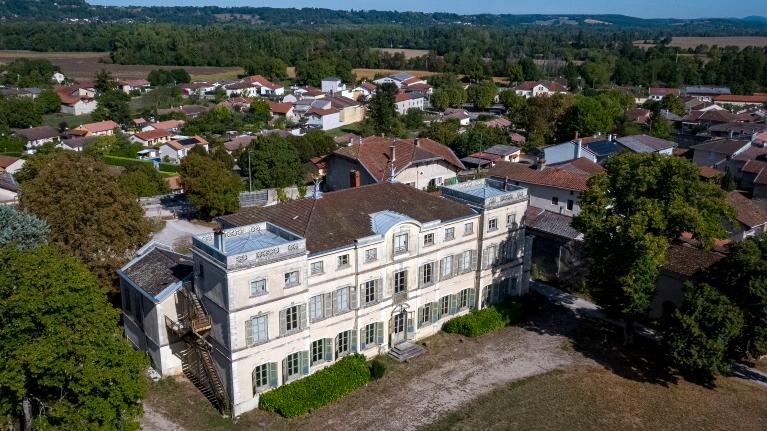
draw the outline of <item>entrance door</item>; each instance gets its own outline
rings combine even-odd
[[[394,315],[392,320],[391,339],[390,345],[393,347],[402,342],[406,340],[406,334],[407,312],[403,311],[399,313]]]

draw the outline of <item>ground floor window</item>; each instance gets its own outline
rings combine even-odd
[[[440,316],[444,316],[449,314],[450,312],[450,298],[449,296],[445,296],[440,299],[440,304],[439,302],[440,310]]]
[[[252,373],[254,393],[261,389],[266,388],[268,385],[269,376],[268,369],[268,364],[263,364],[256,367]]]
[[[425,305],[419,308],[419,317],[418,321],[419,323],[419,327],[424,326],[430,323],[432,319],[432,312],[433,312],[431,303]]]
[[[288,379],[298,375],[300,371],[300,357],[299,353],[294,353],[288,355],[286,359],[286,368],[285,373]]]
[[[356,340],[353,340],[354,336],[354,331],[348,330],[349,331],[344,331],[338,334],[336,338],[336,358],[339,358],[348,354],[352,352],[352,347]]]

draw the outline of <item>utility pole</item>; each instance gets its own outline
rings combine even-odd
[[[251,159],[251,149],[249,145],[248,150],[248,159],[249,179],[249,192],[252,193],[252,178]]]

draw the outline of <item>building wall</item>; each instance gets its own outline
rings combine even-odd
[[[580,213],[580,192],[539,185],[516,181],[512,181],[517,185],[519,185],[528,189],[529,205],[557,213],[573,217]],[[567,204],[569,200],[573,201],[573,209],[568,211]],[[553,204],[553,198],[557,198],[557,203]]]
[[[419,98],[410,99],[395,103],[395,107],[397,111],[400,115],[404,115],[410,109],[415,109],[424,110],[424,98],[421,97]]]
[[[429,183],[433,179],[437,181],[437,185],[443,184],[456,177],[457,173],[457,168],[442,160],[436,162],[420,163],[412,165],[396,174],[396,181],[402,183],[410,185],[419,189],[424,189],[428,187]],[[441,182],[438,181],[441,177]]]
[[[327,173],[325,179],[325,185],[330,190],[338,190],[350,187],[350,170],[358,170],[360,173],[360,181],[361,185],[373,184],[377,182],[359,163],[350,160],[344,157],[334,155],[326,159]]]
[[[344,124],[350,124],[363,121],[365,117],[365,108],[361,105],[356,106],[352,106],[342,109],[340,113],[340,122]]]

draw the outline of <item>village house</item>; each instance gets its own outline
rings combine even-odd
[[[547,166],[541,163],[533,167],[517,163],[500,161],[488,171],[488,177],[500,179],[507,179],[513,184],[526,188],[528,192],[530,205],[548,211],[572,217],[580,213],[580,195],[588,189],[587,182],[592,173],[587,173],[565,166]],[[580,163],[591,165],[593,173],[603,170],[600,166],[586,159],[582,158]]]
[[[583,248],[583,235],[571,226],[572,217],[529,205],[522,221],[527,235],[535,237],[531,249],[527,251],[530,256],[531,262],[548,280],[557,280],[560,284],[576,289],[586,274],[588,267]]]
[[[326,158],[327,171],[326,184],[330,190],[334,190],[371,184],[389,182],[400,182],[419,189],[435,188],[447,184],[451,184],[457,182],[457,173],[466,168],[447,146],[427,138],[402,139],[372,136],[352,143],[335,151]]]
[[[284,96],[284,87],[278,84],[272,82],[267,79],[261,75],[256,75],[243,78],[243,81],[253,84],[258,88],[258,95],[263,96],[269,97]]]
[[[468,168],[484,168],[489,166],[493,166],[496,161],[505,161],[518,162],[521,154],[521,149],[517,147],[502,144],[498,144],[482,151],[473,153],[468,156],[461,159],[461,162]]]
[[[757,203],[746,197],[737,191],[732,191],[727,194],[726,201],[736,210],[736,222],[732,223],[725,221],[725,226],[730,240],[737,242],[742,241],[749,237],[762,236],[767,230],[767,210],[761,208]]]
[[[87,123],[77,127],[72,130],[77,130],[83,132],[85,136],[110,136],[114,134],[114,130],[117,129],[119,130],[119,125],[111,120],[105,120],[100,122],[92,123]]]
[[[192,148],[198,145],[202,146],[207,152],[208,148],[208,142],[199,136],[193,136],[191,137],[174,137],[174,139],[162,144],[159,148],[161,159],[170,161],[172,163],[180,163],[188,154]]]
[[[269,106],[270,112],[273,118],[285,118],[289,122],[294,123],[298,122],[300,118],[295,111],[292,103],[282,103],[268,102]]]
[[[466,110],[458,108],[446,108],[442,115],[442,119],[446,121],[449,120],[454,120],[458,121],[459,125],[464,126],[469,126],[471,118],[469,114]]]
[[[515,86],[514,89],[517,95],[527,98],[545,96],[551,96],[555,94],[564,94],[568,92],[568,88],[565,86],[555,81],[525,81]]]
[[[144,147],[157,146],[162,144],[171,140],[173,133],[163,129],[157,129],[148,131],[139,132],[131,136],[130,139],[133,142],[140,143]]]
[[[85,146],[96,138],[95,136],[81,136],[77,137],[69,137],[65,139],[61,139],[55,147],[58,148],[69,151],[80,152],[84,150]]]
[[[690,96],[698,97],[701,100],[709,102],[712,102],[715,97],[723,95],[727,95],[731,94],[730,88],[726,87],[702,86],[688,86],[684,88],[683,94]]]
[[[134,80],[124,80],[119,81],[119,87],[122,92],[129,94],[135,90],[143,93],[150,89],[150,82],[146,80],[142,79],[138,79]]]
[[[361,103],[350,98],[342,96],[332,96],[323,100],[330,101],[330,107],[340,110],[339,118],[343,125],[351,124],[363,121],[365,119],[366,109]]]
[[[253,82],[243,80],[235,83],[228,84],[223,87],[225,91],[227,97],[231,98],[237,96],[246,97],[250,98],[255,97],[260,94],[260,86]]]
[[[739,154],[749,148],[750,144],[748,140],[739,140],[724,138],[717,138],[692,146],[693,151],[693,162],[698,166],[708,166],[716,168],[722,172],[726,171],[729,167],[731,160]],[[734,175],[739,171],[731,169],[731,173]]]
[[[767,104],[767,93],[755,93],[752,95],[736,95],[726,94],[715,96],[713,102],[719,104],[725,104],[742,107],[745,106],[762,106]]]
[[[672,155],[673,149],[678,145],[674,142],[646,135],[633,135],[631,136],[618,137],[614,138],[615,142],[621,147],[627,150],[637,153],[656,153],[666,155]]]
[[[0,155],[0,168],[6,172],[12,175],[16,174],[25,164],[25,160],[18,157],[8,156],[4,155]]]
[[[24,129],[14,129],[13,134],[24,137],[26,140],[25,150],[27,154],[34,154],[38,148],[47,143],[52,143],[60,139],[60,135],[57,130],[49,126],[40,126],[36,127],[32,127]]]
[[[304,115],[307,127],[314,128],[318,128],[323,131],[335,129],[343,126],[344,124],[340,117],[341,111],[333,107],[325,109],[319,108],[310,108]]]
[[[425,351],[413,342],[435,334],[448,319],[528,292],[529,262],[526,252],[530,242],[518,221],[527,207],[526,189],[493,180],[477,180],[443,188],[443,198],[400,184],[378,184],[323,194],[266,207],[254,207],[218,219],[224,229],[193,237],[192,256],[180,255],[156,243],[149,243],[119,272],[125,335],[135,347],[147,352],[155,368],[164,376],[181,373],[183,368],[204,384],[204,392],[222,410],[229,410],[236,416],[258,407],[259,395],[322,369],[349,354],[360,353],[370,358],[388,353],[402,361]]]
[[[0,205],[16,205],[18,202],[18,194],[21,189],[11,173],[0,167]]]
[[[648,99],[654,101],[661,101],[665,96],[670,95],[679,97],[681,93],[679,89],[675,88],[650,87],[648,90]]]
[[[208,93],[213,92],[219,86],[217,83],[213,83],[207,82],[200,81],[196,82],[177,84],[182,91],[185,96],[204,96]]]
[[[367,100],[375,94],[377,87],[373,82],[366,81],[358,85],[351,90],[353,94],[351,97],[356,100]]]
[[[57,87],[55,90],[61,101],[61,113],[78,116],[92,113],[97,108],[98,104],[96,100],[96,91],[90,84],[85,85],[76,85],[64,87]]]
[[[178,132],[185,123],[183,120],[172,120],[168,120],[150,123],[142,127],[141,131],[144,132],[157,131]]]
[[[322,79],[321,84],[321,91],[332,96],[345,90],[345,86],[340,78],[336,77],[327,77]]]
[[[426,81],[413,75],[409,73],[404,72],[401,72],[393,74],[374,80],[373,83],[379,85],[386,83],[392,83],[397,86],[398,90],[409,85],[420,84],[426,84]]]
[[[399,93],[395,95],[395,108],[398,114],[402,115],[406,114],[408,110],[413,109],[424,110],[425,98],[419,94]]]

